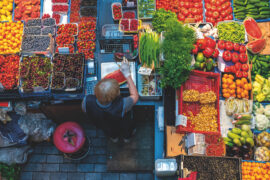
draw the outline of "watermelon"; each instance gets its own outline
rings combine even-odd
[[[266,44],[266,40],[264,39],[258,39],[260,40],[256,40],[247,44],[247,49],[254,54],[256,54],[260,52],[264,49]]]
[[[244,23],[243,21],[247,34],[253,38],[257,39],[261,39],[262,38],[262,34],[261,30],[255,20],[251,17],[247,17],[244,21]]]
[[[125,83],[126,81],[126,79],[120,70],[121,69],[114,71],[105,76],[104,79],[115,79],[119,84],[120,85]]]

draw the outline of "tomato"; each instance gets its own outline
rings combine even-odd
[[[199,8],[203,8],[203,6],[202,2],[199,2]]]
[[[242,65],[241,69],[246,72],[250,69],[249,68],[248,64],[242,64]]]
[[[217,11],[221,12],[222,10],[221,6],[218,6],[217,9]]]
[[[234,51],[239,51],[240,47],[241,46],[237,43],[234,43]]]
[[[230,2],[226,2],[223,4],[225,7],[225,9],[224,10],[230,7],[231,5],[231,3]]]
[[[229,67],[225,67],[224,72],[231,72],[231,68]]]
[[[242,71],[242,77],[247,78],[248,77],[248,73],[244,71]]]
[[[217,20],[217,22],[223,21],[223,19],[220,15],[216,20]]]
[[[203,14],[203,9],[201,8],[196,9],[198,10],[198,14],[201,15]]]
[[[230,7],[225,10],[225,11],[227,15],[230,15],[232,12],[232,7]]]
[[[185,2],[184,5],[184,7],[188,9],[188,8],[192,7],[190,2]]]
[[[206,14],[207,17],[212,17],[213,16],[213,12],[211,11],[207,11]]]
[[[186,17],[191,18],[193,18],[193,16],[194,15],[190,14]]]
[[[221,4],[221,1],[219,0],[216,1],[216,5],[218,8]]]
[[[232,55],[232,62],[235,63],[239,62],[239,54],[237,52],[233,52]]]
[[[208,3],[210,2],[210,0],[206,0],[203,2]]]
[[[225,41],[221,40],[219,40],[218,43],[218,48],[222,50],[225,49]]]
[[[242,78],[242,72],[241,71],[237,71],[236,74],[237,79],[238,78]]]
[[[198,13],[198,12],[197,8],[192,8],[191,7],[192,11],[191,13],[194,15],[197,15]]]
[[[218,10],[217,9],[217,7],[213,5],[212,7],[211,5],[211,10],[214,11]]]
[[[212,7],[211,4],[207,4],[209,3],[205,4],[206,11],[207,10],[211,10]]]
[[[226,13],[223,11],[220,13],[223,18],[227,17],[226,16]]]
[[[245,53],[246,51],[246,47],[243,45],[241,45],[239,50],[241,54],[242,53]]]
[[[200,20],[203,21],[203,15],[198,15],[200,16]]]
[[[218,11],[214,11],[213,14],[213,18],[215,18],[215,19],[219,17],[219,12]]]
[[[226,17],[228,20],[232,20],[234,18],[232,17],[234,16],[230,15]]]
[[[200,20],[200,15],[195,15],[194,17],[196,22],[200,21],[201,19]]]
[[[182,7],[181,13],[185,16],[186,16],[190,13],[189,12],[187,9],[183,8]]]
[[[185,6],[185,2],[182,1],[179,3],[180,7],[184,7]]]
[[[199,8],[199,6],[200,8],[199,3],[195,2],[194,5],[195,8]]]
[[[242,66],[243,65],[239,62],[238,61],[235,65],[236,70],[241,70]]]
[[[179,13],[178,16],[177,16],[179,21],[184,21],[185,20],[185,16],[183,14]]]
[[[233,43],[229,41],[228,40],[225,44],[225,49],[230,51],[233,50],[234,46],[233,48]]]
[[[234,72],[235,74],[236,70],[235,66],[230,66],[230,70],[233,74]]]
[[[210,17],[206,17],[206,22],[210,22],[211,18],[210,20]]]

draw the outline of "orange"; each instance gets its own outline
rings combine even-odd
[[[224,89],[228,88],[228,85],[227,84],[223,84],[222,87]]]
[[[244,88],[245,90],[249,90],[249,88],[248,84],[244,84]]]
[[[228,92],[228,90],[227,89],[223,89],[222,92],[224,94]]]
[[[223,84],[224,83],[228,82],[227,81],[227,80],[224,76],[222,79]]]
[[[252,87],[251,83],[248,83],[248,90],[251,90],[252,88]]]
[[[239,94],[238,93],[237,98],[241,99],[241,95]]]
[[[227,79],[227,83],[230,84],[234,83],[233,82],[233,80],[231,79]]]
[[[241,97],[244,98],[245,96],[244,90],[242,93],[241,91]]]
[[[247,83],[247,79],[245,78],[241,78],[241,81],[245,83]]]
[[[241,88],[237,88],[237,94],[240,94],[242,92]]]
[[[230,74],[229,75],[228,77],[233,80],[234,78],[234,76]]]
[[[228,77],[228,74],[224,74],[223,77],[226,78]]]
[[[231,89],[230,92],[231,95],[235,94],[235,89]]]
[[[223,96],[226,98],[229,98],[230,96],[230,94],[229,93],[225,93]]]
[[[241,80],[237,79],[236,81],[236,85],[239,86],[241,85]]]
[[[228,87],[231,89],[235,89],[236,88],[235,84],[232,84]]]

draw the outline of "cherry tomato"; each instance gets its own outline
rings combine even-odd
[[[220,15],[216,20],[217,20],[217,22],[223,21],[223,19]]]
[[[206,22],[210,22],[211,21],[211,17],[206,17]]]
[[[193,16],[194,15],[190,14],[186,17],[191,18],[193,18]]]
[[[179,3],[180,7],[184,7],[185,6],[185,2],[182,1]]]

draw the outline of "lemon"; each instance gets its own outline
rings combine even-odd
[[[6,11],[7,10],[11,12],[13,9],[13,8],[12,4],[10,4],[6,7]]]
[[[5,10],[3,9],[1,9],[0,12],[1,15],[4,15],[5,14]]]
[[[7,20],[10,22],[12,22],[12,16],[11,15],[7,17]]]
[[[4,15],[1,13],[2,14],[1,17],[1,18],[3,22],[5,18],[6,20],[6,16]]]
[[[3,3],[4,6],[6,6],[10,3],[6,0],[4,0]]]

